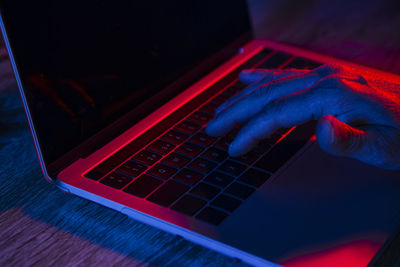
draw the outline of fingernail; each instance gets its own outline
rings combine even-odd
[[[229,146],[228,149],[228,154],[232,157],[237,157],[238,155],[236,147],[235,141],[232,141]]]
[[[255,73],[254,72],[253,70],[244,70],[240,72],[239,75],[239,79],[245,79],[248,77],[246,76],[251,76]]]

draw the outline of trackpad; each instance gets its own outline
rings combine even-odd
[[[235,212],[229,218],[221,231],[223,238],[244,248],[248,251],[270,260],[289,264],[290,260],[311,255],[324,255],[324,252],[339,250],[355,244],[366,247],[370,253],[365,255],[363,260],[368,262],[383,243],[394,230],[398,222],[396,218],[400,209],[400,171],[388,171],[373,167],[351,159],[330,156],[321,150],[317,144],[313,144],[288,167],[269,180]]]

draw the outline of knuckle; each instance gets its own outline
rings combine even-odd
[[[368,81],[366,80],[364,76],[360,75],[358,75],[358,81],[362,84],[368,84]]]
[[[260,82],[262,85],[259,86],[262,87],[268,84],[269,83],[274,81],[278,79],[279,77],[280,72],[276,71],[272,71],[274,72],[271,72],[263,78]]]
[[[282,73],[278,71],[273,71],[275,72],[272,72],[268,80],[271,81],[278,79],[279,79],[282,74]]]
[[[345,89],[345,85],[343,80],[335,75],[330,75],[321,80],[314,86],[310,88],[309,89],[307,93],[315,102],[321,102],[321,105],[326,105],[323,103],[326,103],[327,99],[330,99],[330,101],[334,101],[334,99],[337,99],[343,96]]]
[[[325,78],[321,79],[321,80],[318,84],[317,88],[320,90],[324,90],[328,92],[334,91],[336,92],[341,89],[342,89],[346,86],[343,79],[340,77],[334,74],[332,75],[326,76]]]
[[[356,77],[359,81],[365,80],[364,76],[360,74],[357,74]]]
[[[284,101],[274,101],[268,104],[269,105],[264,106],[263,110],[263,114],[265,115],[269,115],[273,113],[277,114],[281,113],[284,107]]]
[[[252,94],[252,96],[257,97],[263,97],[267,96],[270,92],[270,87],[268,83],[266,84],[264,84],[260,86],[256,89],[254,91]]]
[[[343,72],[343,67],[339,65],[335,64],[325,64],[321,66],[314,70],[316,72],[321,76],[323,77]]]
[[[367,80],[361,75],[357,74],[349,74],[342,77],[343,82],[344,81],[355,82],[355,83],[364,84],[364,85],[368,84]]]

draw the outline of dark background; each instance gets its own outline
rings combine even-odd
[[[398,30],[400,23],[400,2],[396,0],[384,0],[380,1],[372,0],[305,0],[301,1],[291,0],[249,0],[256,37],[271,39],[336,57],[353,61],[365,65],[400,74],[400,35]]]
[[[96,0],[84,1],[71,0],[49,1],[4,0],[0,3],[8,34],[25,92],[45,162],[49,164],[108,126],[129,112],[134,114],[115,135],[103,134],[114,138],[149,113],[183,90],[207,72],[201,70],[196,77],[186,78],[185,87],[175,86],[157,100],[152,98],[167,86],[207,58],[215,54],[250,31],[246,0],[227,0],[219,1],[205,0],[198,2],[180,0],[166,1],[113,1]],[[71,83],[79,84],[80,92],[71,88]],[[230,52],[230,57],[238,50],[239,46]],[[227,5],[230,12],[225,12]],[[146,106],[139,106],[147,102]]]

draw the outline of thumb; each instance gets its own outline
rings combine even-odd
[[[318,122],[316,132],[317,140],[322,149],[329,153],[340,156],[348,156],[378,167],[388,169],[400,169],[400,141],[400,130],[391,127],[379,126],[373,126],[367,127],[365,131],[354,128],[330,115],[322,117]]]
[[[333,155],[354,157],[358,158],[358,154],[362,152],[365,148],[364,146],[366,141],[366,132],[352,127],[347,124],[340,121],[334,117],[330,115],[326,115],[319,119],[317,126],[316,132],[317,140],[321,148],[327,152]]]

